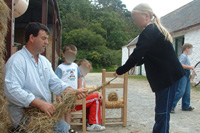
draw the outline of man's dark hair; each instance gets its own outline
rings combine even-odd
[[[25,35],[25,41],[28,42],[29,38],[29,37],[32,33],[34,37],[38,36],[39,31],[42,30],[44,30],[49,36],[49,29],[44,25],[38,22],[32,22],[28,24],[26,28]]]

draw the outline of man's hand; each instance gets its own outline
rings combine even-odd
[[[61,96],[56,96],[56,100],[58,104],[59,103],[63,100],[61,100]]]
[[[45,113],[50,117],[51,117],[56,109],[55,108],[53,105],[47,102],[44,102],[42,106],[39,107],[39,109]]]
[[[74,90],[75,91],[78,93],[77,98],[80,99],[86,98],[87,96],[86,92],[87,92],[89,91],[85,88],[82,88]]]
[[[50,117],[51,117],[56,109],[55,108],[52,104],[38,99],[36,97],[30,104],[30,106],[36,107],[40,109],[41,111],[45,113]]]

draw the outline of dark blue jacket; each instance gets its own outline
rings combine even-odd
[[[175,53],[172,43],[166,40],[165,39],[164,35],[160,32],[155,24],[150,24],[143,30],[139,36],[138,43],[137,41],[136,47],[131,55],[124,65],[118,68],[116,72],[120,75],[128,71],[133,67],[136,65],[140,65],[144,64],[146,72],[147,78],[149,82],[153,92],[157,92],[163,89],[168,87],[174,83],[178,80],[184,75],[184,71],[182,66],[179,61]]]

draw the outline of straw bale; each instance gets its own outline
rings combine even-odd
[[[6,133],[8,128],[9,122],[7,106],[7,102],[4,96],[3,88],[4,86],[4,71],[5,63],[4,59],[5,53],[5,37],[7,33],[7,23],[9,19],[9,9],[5,3],[4,0],[0,0],[0,131]]]
[[[110,101],[106,100],[105,104],[106,108],[111,109],[119,108],[123,108],[124,104],[123,103],[123,99],[120,99],[116,101]]]
[[[110,92],[108,95],[108,101],[117,101],[118,100],[118,96],[116,92],[112,91],[114,92]]]

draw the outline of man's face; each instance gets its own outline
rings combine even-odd
[[[38,36],[34,37],[33,38],[34,51],[38,54],[40,54],[44,52],[46,47],[47,47],[48,43],[48,39],[49,35],[43,30],[40,30],[38,34]]]

